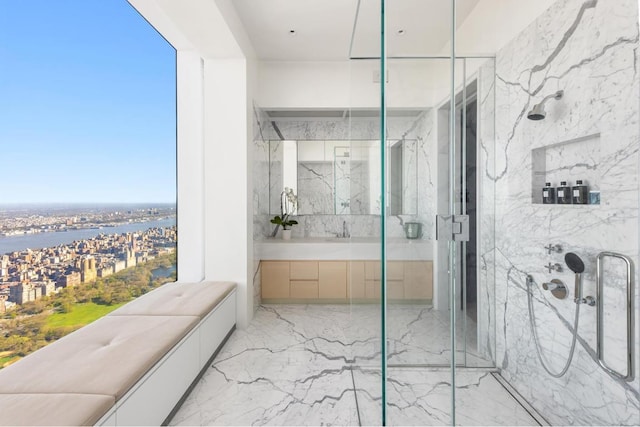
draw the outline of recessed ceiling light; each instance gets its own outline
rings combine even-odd
[[[405,34],[405,30],[403,29],[398,29],[396,32],[397,35],[399,36],[403,36]]]
[[[297,34],[295,29],[290,29],[289,31],[289,35],[291,36],[295,36]]]

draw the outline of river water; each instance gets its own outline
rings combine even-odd
[[[176,265],[173,265],[168,268],[160,267],[159,267],[151,271],[152,275],[152,279],[169,277],[170,275],[176,271],[177,267]]]
[[[161,219],[163,220],[134,223],[125,224],[113,227],[106,227],[99,229],[72,230],[61,232],[52,232],[12,236],[4,237],[0,237],[0,254],[5,254],[11,252],[24,250],[28,248],[33,250],[67,244],[77,240],[83,240],[92,238],[102,234],[117,234],[140,231],[144,231],[150,228],[161,227],[171,227],[176,225],[176,218]]]

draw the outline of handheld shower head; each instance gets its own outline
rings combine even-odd
[[[570,252],[565,255],[565,262],[569,268],[576,274],[580,274],[584,272],[585,266],[583,262],[579,256],[574,253]]]
[[[538,121],[544,119],[546,116],[546,112],[544,108],[546,101],[552,98],[559,100],[564,96],[564,90],[560,90],[555,93],[544,98],[540,103],[535,105],[527,114],[527,118],[531,120]]]
[[[585,271],[585,266],[583,262],[579,256],[574,253],[570,252],[565,255],[565,262],[569,269],[573,271],[575,275],[574,296],[574,301],[579,305],[582,301],[582,297],[581,274]]]

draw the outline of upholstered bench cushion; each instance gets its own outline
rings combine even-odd
[[[203,318],[231,292],[236,288],[236,284],[232,282],[214,282],[182,283],[176,282],[164,285],[112,312],[109,316],[136,315],[151,315],[196,316]]]
[[[0,394],[21,393],[71,393],[109,395],[119,399],[152,367],[199,322],[199,318],[195,316],[106,316],[93,323],[49,345],[0,371]]]
[[[92,394],[0,394],[0,426],[7,426],[17,425],[24,426],[60,426],[75,425],[79,426],[94,425],[115,403],[115,398],[111,396]]]

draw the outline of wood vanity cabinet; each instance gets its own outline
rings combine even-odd
[[[347,262],[343,261],[318,261],[319,273],[319,298],[330,299],[347,299],[347,285],[348,269]]]
[[[293,299],[317,299],[319,296],[319,278],[318,261],[290,261],[290,274],[289,278],[290,292],[290,297]]]
[[[432,282],[433,272],[433,262],[404,262],[404,298],[422,300],[426,299],[431,300],[433,299],[433,286]],[[423,284],[425,280],[429,280],[429,286],[424,286]]]
[[[264,301],[285,302],[289,300],[296,302],[330,302],[363,301],[380,299],[381,294],[380,285],[380,261],[352,261],[348,260],[328,261],[308,261],[261,261],[261,277],[262,297]],[[433,261],[388,261],[387,266],[387,292],[389,300],[431,300],[433,296]]]
[[[344,261],[347,266],[347,298],[360,299],[366,299],[366,284],[365,261]]]
[[[287,261],[270,261],[261,263],[261,267],[262,299],[286,299],[290,298],[290,263]]]

